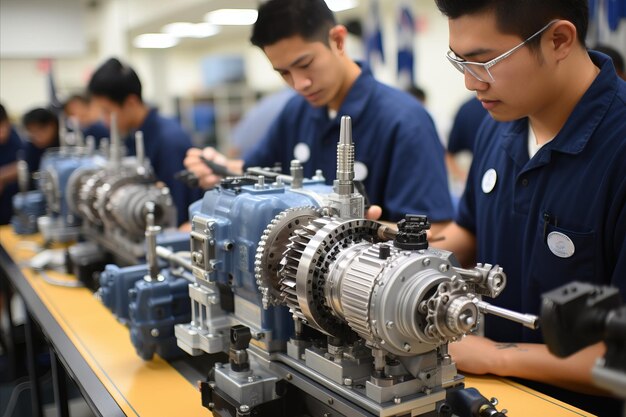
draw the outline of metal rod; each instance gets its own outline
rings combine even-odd
[[[486,302],[474,299],[474,302],[477,306],[480,312],[487,314],[491,314],[516,322],[521,324],[528,328],[535,329],[539,328],[539,317],[533,315],[520,313],[510,310],[492,305]]]
[[[168,249],[162,246],[156,246],[156,253],[158,257],[163,259],[171,263],[179,266],[189,271],[192,271],[192,265],[190,261],[180,256]]]

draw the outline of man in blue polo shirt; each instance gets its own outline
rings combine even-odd
[[[478,135],[467,187],[461,202],[457,221],[444,230],[445,239],[438,246],[454,251],[461,262],[467,264],[478,260],[502,266],[508,277],[507,288],[494,304],[526,313],[539,314],[541,294],[575,280],[617,287],[626,300],[626,83],[618,78],[607,56],[585,49],[588,9],[586,0],[555,1],[488,0],[468,2],[452,0],[435,0],[439,8],[449,19],[450,47],[447,59],[464,75],[466,87],[474,92],[491,116],[482,125]],[[486,338],[468,337],[450,345],[450,353],[462,371],[524,378],[526,382],[557,398],[603,416],[618,416],[621,412],[618,401],[569,391],[600,392],[592,383],[591,370],[596,359],[605,353],[605,344],[599,343],[562,360],[549,353],[539,331],[532,331],[488,315],[485,325]]]
[[[88,85],[88,90],[95,104],[101,109],[106,123],[110,123],[111,113],[117,113],[117,126],[123,138],[126,135],[125,144],[129,155],[136,155],[134,133],[139,130],[143,133],[145,152],[154,170],[156,177],[168,187],[177,209],[178,225],[184,223],[188,218],[188,206],[202,196],[198,189],[194,190],[175,179],[174,174],[184,169],[183,160],[188,149],[192,146],[190,137],[176,121],[161,116],[156,109],[148,107],[143,101],[141,83],[135,71],[112,57],[99,67],[93,75]]]
[[[252,43],[262,49],[275,69],[298,94],[289,101],[266,135],[251,152],[244,156],[244,160],[228,161],[212,149],[204,149],[204,156],[219,163],[226,163],[233,172],[241,172],[244,166],[272,166],[279,161],[286,173],[291,160],[298,159],[304,163],[304,175],[310,178],[317,169],[322,169],[329,185],[336,176],[336,146],[339,136],[341,115],[351,115],[355,150],[355,175],[357,180],[362,180],[372,203],[382,206],[382,217],[388,220],[397,220],[407,213],[423,213],[428,215],[436,230],[452,218],[452,208],[447,184],[442,145],[439,140],[432,120],[420,103],[408,94],[381,84],[374,79],[369,69],[358,65],[346,55],[345,46],[347,31],[343,25],[337,25],[333,14],[322,0],[271,0],[261,5],[251,38]],[[200,149],[188,152],[185,165],[199,177],[203,186],[211,186],[220,179],[199,161]]]
[[[24,145],[23,157],[28,166],[30,174],[39,170],[41,160],[46,150],[50,148],[55,148],[60,146],[59,128],[59,121],[57,115],[51,110],[47,108],[34,108],[25,113],[22,118],[22,124],[28,136],[28,140]],[[31,180],[31,188],[34,188],[35,183]]]
[[[0,103],[0,225],[4,225],[9,224],[12,214],[12,197],[18,192],[17,177],[17,166],[18,152],[23,146],[22,141],[15,130],[11,125],[6,111],[3,105]]]

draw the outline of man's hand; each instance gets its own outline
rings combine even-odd
[[[366,210],[365,214],[365,218],[371,220],[377,220],[381,217],[382,213],[382,209],[380,206],[376,205],[372,205]]]
[[[222,177],[217,175],[202,161],[201,156],[208,160],[227,167],[230,171],[241,173],[243,165],[243,161],[239,160],[230,160],[210,146],[204,149],[192,148],[188,150],[184,162],[186,169],[193,173],[198,178],[199,184],[202,188],[211,188],[218,184]]]
[[[502,353],[502,349],[506,349],[505,343],[497,343],[489,339],[482,337],[469,335],[457,342],[450,343],[448,346],[448,351],[456,365],[459,371],[475,374],[498,374],[498,361]]]

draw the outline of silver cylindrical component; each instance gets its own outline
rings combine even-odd
[[[304,177],[304,170],[300,161],[298,160],[292,160],[290,167],[291,184],[291,188],[302,188],[303,181]]]
[[[110,145],[109,155],[110,159],[109,160],[112,168],[115,169],[121,165],[122,155],[121,141],[117,127],[117,115],[115,112],[111,114],[110,132],[111,136]]]
[[[158,280],[159,270],[158,259],[156,250],[157,246],[156,238],[161,231],[161,227],[155,224],[155,202],[149,201],[144,204],[144,207],[146,212],[146,223],[147,223],[145,232],[146,244],[146,258],[148,266],[149,275],[152,280]]]
[[[492,305],[488,303],[478,300],[474,300],[478,307],[481,312],[483,313],[496,315],[521,324],[529,328],[533,329],[537,329],[539,325],[539,319],[537,316],[526,314],[520,313],[500,307]]]
[[[102,200],[97,202],[99,214],[102,218],[126,232],[129,238],[139,240],[143,236],[147,226],[146,219],[146,203],[154,203],[154,221],[155,225],[167,226],[172,224],[174,209],[171,197],[167,188],[160,188],[152,184],[129,183],[117,187],[112,191],[108,192]]]
[[[20,192],[25,193],[29,190],[30,186],[30,182],[31,176],[29,170],[28,163],[23,159],[19,159],[17,163],[17,169],[18,185]]]
[[[145,156],[144,139],[142,130],[135,133],[135,140],[136,156],[137,164],[138,168],[144,168]]]
[[[348,116],[342,116],[341,121],[339,142],[337,148],[337,164],[336,179],[334,182],[334,192],[340,195],[351,195],[354,191],[354,187],[353,183],[354,177],[354,145],[352,139],[352,129],[351,118]]]
[[[158,257],[163,259],[171,263],[181,267],[188,271],[192,271],[192,265],[189,259],[183,257],[175,253],[169,249],[162,246],[156,246],[156,253]],[[183,276],[185,279],[186,277],[184,274]]]

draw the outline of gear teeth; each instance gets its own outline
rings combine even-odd
[[[279,271],[283,269],[281,257],[285,253],[289,238],[312,220],[322,215],[320,209],[310,206],[286,209],[273,218],[261,235],[257,248],[254,265],[254,271],[257,284],[262,295],[263,307],[267,308],[271,305],[279,305],[284,298],[280,290],[280,278]]]
[[[279,282],[280,286],[280,298],[290,309],[293,314],[301,319],[305,318],[299,306],[297,295],[297,275],[302,255],[310,241],[326,222],[319,223],[319,218],[313,220],[299,229],[295,230],[290,239],[281,261],[280,274],[281,278]]]

